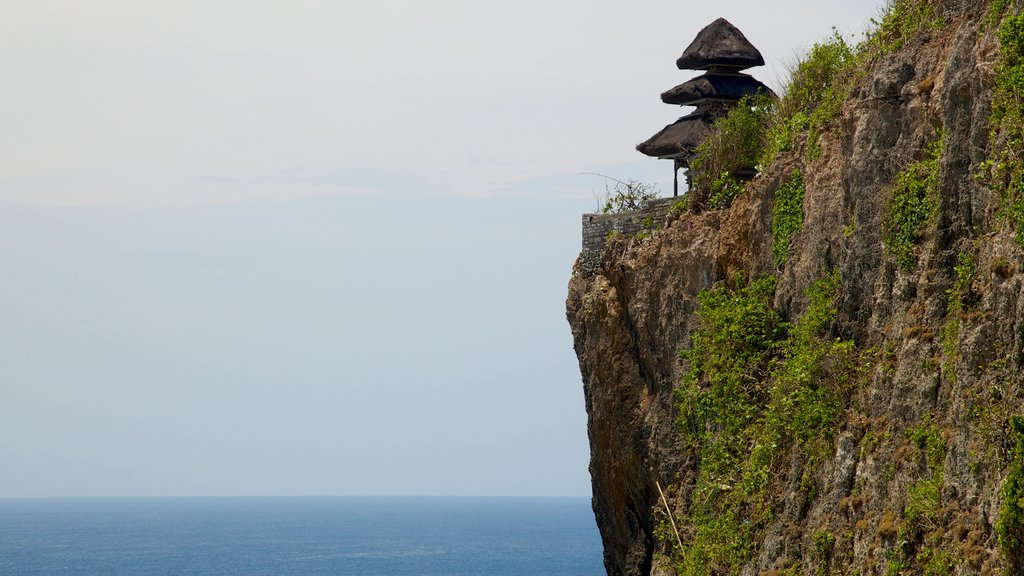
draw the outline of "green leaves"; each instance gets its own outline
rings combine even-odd
[[[1016,229],[1018,243],[1024,245],[1024,14],[1003,17],[997,34],[1000,44],[1000,63],[998,67],[993,94],[989,136],[993,146],[993,155],[982,167],[987,170],[989,186],[1001,193],[1004,205],[1003,214]]]
[[[925,159],[915,162],[897,176],[883,227],[883,239],[887,251],[896,257],[897,264],[900,268],[909,269],[913,268],[917,260],[915,247],[923,236],[927,226],[934,219],[939,207],[938,182],[939,158],[942,146],[942,137],[928,147],[928,155]]]
[[[642,182],[631,179],[623,181],[597,174],[614,183],[606,187],[606,192],[602,200],[602,214],[615,214],[640,210],[647,201],[658,197],[660,190],[655,184]]]
[[[806,57],[797,63],[792,72],[791,79],[780,107],[782,114],[789,117],[800,113],[808,118],[809,124],[818,124],[828,116],[834,116],[837,103],[845,99],[849,77],[849,68],[854,62],[854,50],[834,28],[832,36],[822,42],[814,44]],[[815,122],[815,115],[819,116]]]
[[[1010,573],[1020,573],[1024,568],[1024,418],[1015,415],[1011,420],[1011,433],[1014,443],[1013,456],[1008,476],[1003,486],[1002,492],[1003,502],[996,528],[999,538],[999,543],[1005,559],[1008,560]]]
[[[773,208],[772,235],[773,233],[772,253],[776,264],[779,268],[784,265],[791,240],[793,234],[801,228],[803,221],[803,201],[805,190],[802,172],[796,169],[776,193]]]
[[[855,78],[853,71],[857,62],[857,53],[834,28],[832,36],[821,43],[814,44],[807,56],[795,65],[791,79],[779,107],[780,118],[770,130],[769,142],[776,142],[778,135],[807,130],[808,134],[807,147],[808,160],[818,159],[821,152],[818,139],[824,127],[835,119],[848,96]]]
[[[682,353],[691,365],[680,391],[681,423],[701,438],[709,426],[726,435],[735,435],[754,411],[764,401],[763,379],[768,363],[785,332],[785,326],[770,304],[776,283],[775,278],[766,276],[734,290],[723,286],[703,291],[699,294],[701,326],[691,337],[691,348]]]
[[[873,46],[878,53],[883,54],[899,50],[913,37],[928,29],[934,30],[941,29],[945,24],[944,20],[936,11],[931,2],[924,0],[895,0],[881,21],[871,20],[876,27],[874,34],[869,39],[869,44]]]
[[[736,176],[737,172],[754,169],[763,153],[765,146],[767,119],[771,113],[774,105],[771,99],[764,95],[745,97],[725,115],[714,122],[711,135],[700,144],[690,165],[694,188],[706,199],[709,207],[713,208],[726,206],[743,191],[742,183]]]
[[[843,390],[854,371],[852,341],[831,340],[827,335],[834,315],[840,287],[838,271],[826,274],[807,291],[808,309],[792,324],[785,322],[771,306],[777,282],[773,276],[764,276],[746,285],[737,277],[732,288],[720,285],[699,294],[701,327],[692,335],[690,349],[682,353],[690,368],[678,390],[681,431],[700,455],[700,466],[692,497],[689,524],[696,527],[677,557],[682,574],[734,574],[755,554],[755,543],[771,518],[773,506],[768,489],[783,455],[796,448],[808,461],[816,461],[830,448],[842,407]]]

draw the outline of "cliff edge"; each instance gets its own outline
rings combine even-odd
[[[1024,189],[1019,91],[1024,74],[1014,80],[1012,68],[1024,60],[1021,1],[909,0],[894,3],[871,38],[854,48],[837,39],[815,48],[848,47],[847,79],[834,112],[787,117],[768,129],[769,162],[732,198],[659,214],[658,226],[642,234],[610,234],[597,253],[578,260],[569,283],[567,310],[584,384],[590,443],[594,509],[610,575],[1024,574],[1024,305]]]

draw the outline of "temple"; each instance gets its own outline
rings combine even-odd
[[[738,29],[723,18],[719,18],[700,31],[676,62],[678,69],[701,70],[705,73],[665,92],[660,96],[664,103],[685,106],[695,106],[694,111],[672,123],[636,147],[643,154],[657,158],[674,160],[674,195],[678,195],[678,169],[688,169],[696,149],[711,132],[712,124],[745,96],[761,93],[775,96],[767,86],[742,71],[751,67],[764,65],[763,57]],[[753,167],[748,171],[733,175],[742,178],[753,177]],[[692,181],[687,170],[688,188]]]

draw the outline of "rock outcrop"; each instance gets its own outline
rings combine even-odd
[[[766,507],[744,533],[751,539],[732,565],[709,562],[703,574],[1001,574],[1021,567],[997,528],[1006,507],[1004,487],[1014,474],[1017,440],[1013,417],[1024,414],[1024,254],[1017,231],[1003,212],[1000,192],[979,178],[979,166],[992,157],[991,97],[999,61],[999,42],[983,1],[947,0],[927,2],[939,19],[869,59],[837,116],[817,138],[820,154],[808,154],[806,135],[763,170],[728,207],[674,217],[653,236],[611,238],[597,267],[573,270],[566,309],[582,374],[589,421],[594,510],[603,540],[608,575],[681,574],[681,555],[694,539],[693,513],[703,464],[700,448],[680,430],[679,387],[693,368],[685,355],[701,325],[699,293],[715,288],[774,277],[771,307],[783,324],[793,325],[808,308],[808,289],[833,272],[840,278],[833,315],[822,341],[852,341],[856,368],[840,387],[840,411],[829,429],[824,457],[808,458],[792,445],[772,461],[770,478],[760,485]],[[929,155],[929,145],[938,146],[936,212],[912,245],[909,263],[895,255],[887,234],[898,178]],[[773,212],[778,191],[797,169],[804,179],[803,218],[780,265],[773,253]],[[700,493],[702,499],[719,497],[735,487],[725,485],[720,493]],[[680,523],[676,537],[668,516]]]

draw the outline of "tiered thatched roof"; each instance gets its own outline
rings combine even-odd
[[[667,126],[647,140],[637,146],[637,150],[646,155],[659,158],[683,161],[687,160],[693,151],[710,133],[710,127],[713,120],[709,115],[702,113],[695,113],[678,119],[676,122]]]
[[[661,98],[664,103],[682,105],[699,105],[708,101],[736,101],[745,96],[759,92],[769,95],[774,94],[766,85],[747,74],[735,73],[708,72],[661,94]]]
[[[701,30],[676,62],[678,68],[682,70],[705,70],[714,67],[727,67],[739,70],[764,65],[765,61],[760,53],[737,28],[723,18],[719,18]]]
[[[723,18],[719,18],[701,30],[676,62],[679,69],[706,70],[705,74],[664,92],[661,97],[664,103],[698,107],[696,111],[679,119],[636,147],[643,154],[654,157],[674,160],[676,169],[688,166],[697,147],[710,135],[712,122],[745,96],[761,93],[774,96],[769,88],[751,76],[739,71],[764,64],[763,57],[738,29]]]

